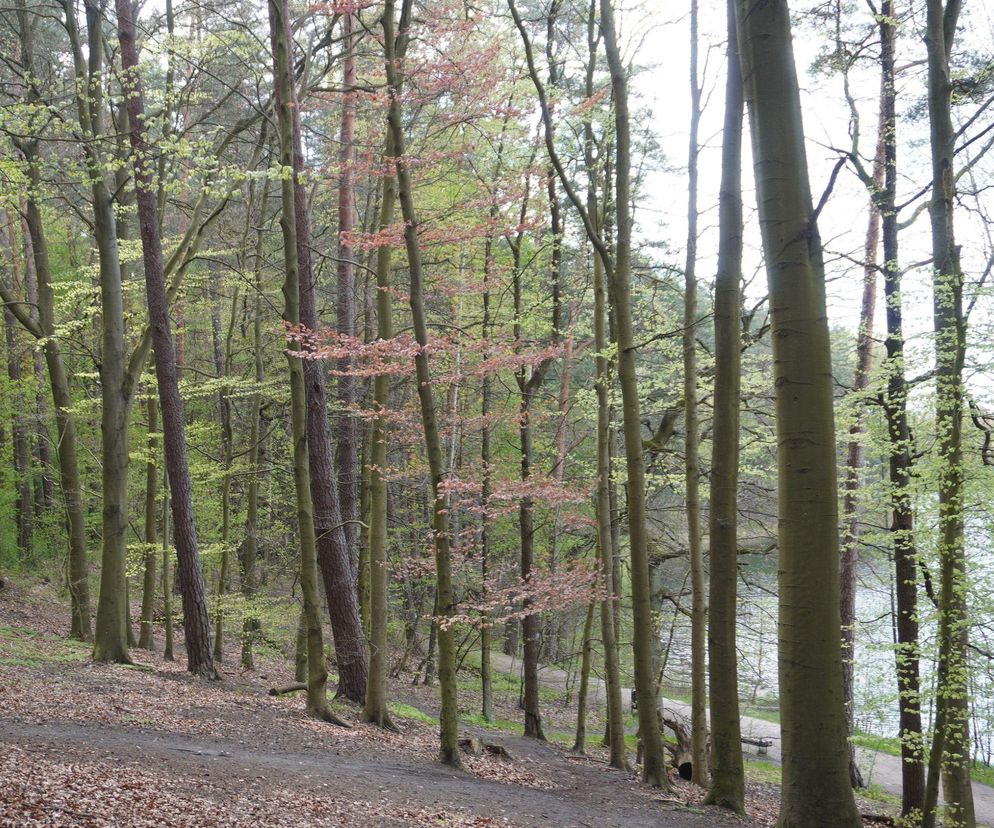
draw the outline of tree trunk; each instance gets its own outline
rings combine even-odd
[[[330,618],[339,678],[336,695],[361,704],[365,696],[368,668],[366,643],[361,623],[353,567],[353,544],[349,543],[343,520],[336,475],[333,445],[328,421],[324,362],[319,360],[301,359],[306,393],[307,445],[314,528],[317,535],[317,553]],[[315,331],[318,325],[316,286],[311,260],[309,207],[302,180],[303,158],[298,101],[291,77],[288,81],[293,148],[295,238],[299,271],[299,323],[308,331]],[[288,22],[287,40],[288,60],[292,62],[292,40]]]
[[[170,326],[156,194],[152,168],[145,159],[152,157],[152,151],[147,142],[142,85],[137,71],[138,56],[131,0],[116,0],[122,66],[128,76],[125,81],[131,145],[133,153],[139,223],[141,234],[149,319],[154,347],[156,376],[162,417],[164,453],[172,491],[173,527],[182,595],[185,641],[189,672],[207,678],[217,678],[212,657],[206,591],[200,563],[185,440],[183,403],[179,393],[175,349]]]
[[[839,690],[842,680],[839,602],[839,558],[836,465],[830,343],[826,312],[822,251],[809,186],[800,103],[786,2],[737,1],[736,10],[746,96],[749,102],[757,198],[769,284],[775,371],[774,381],[778,447],[779,673],[783,770],[780,828],[822,825],[857,828],[861,823],[849,782],[845,711]]]
[[[340,336],[351,338],[355,337],[355,286],[352,237],[354,227],[354,206],[353,161],[356,105],[353,91],[356,81],[356,63],[353,40],[354,14],[346,11],[342,18],[343,82],[343,100],[340,130],[338,205],[339,238],[337,270],[337,330]],[[337,443],[336,466],[341,517],[344,522],[345,544],[350,556],[350,566],[357,567],[356,549],[358,509],[358,487],[360,475],[358,457],[358,432],[357,421],[352,410],[356,402],[355,377],[351,374],[352,360],[346,356],[338,361],[337,396],[341,411],[337,418]]]
[[[587,700],[592,651],[592,631],[595,605],[592,601],[588,606],[584,623],[581,644],[582,648],[580,680],[577,699],[577,711],[575,741],[572,750],[580,755],[585,753],[587,707]]]
[[[881,233],[883,246],[887,364],[887,386],[884,399],[889,445],[888,455],[895,575],[897,645],[895,651],[902,764],[902,816],[924,813],[925,782],[920,687],[920,656],[917,599],[917,556],[910,488],[912,467],[911,436],[907,413],[907,384],[905,375],[903,323],[896,201],[897,191],[897,136],[895,70],[895,10],[893,0],[883,0],[879,22],[881,45],[882,126],[884,137],[884,183],[880,196]]]
[[[163,597],[164,631],[164,645],[163,658],[167,661],[174,661],[174,646],[172,600],[172,581],[170,537],[169,526],[169,488],[168,477],[164,469],[163,474],[162,489],[163,493],[161,506],[162,524],[162,567],[161,586]]]
[[[960,4],[957,0],[927,0],[928,105],[931,143],[932,187],[929,209],[931,222],[936,372],[936,411],[935,426],[938,442],[939,555],[941,578],[938,639],[937,708],[927,781],[924,828],[932,828],[940,768],[945,806],[945,824],[959,828],[974,828],[976,821],[970,775],[970,717],[966,557],[964,545],[962,441],[963,371],[966,348],[966,324],[962,306],[963,278],[954,228],[956,130],[951,117],[952,82],[950,60]]]
[[[615,181],[616,242],[613,273],[610,279],[610,288],[617,319],[618,363],[617,367],[622,394],[624,434],[628,477],[628,513],[634,635],[633,640],[636,691],[642,700],[656,700],[655,678],[652,667],[653,631],[649,584],[644,468],[642,450],[641,421],[635,361],[634,334],[631,300],[631,232],[630,132],[626,68],[623,63],[617,37],[611,0],[600,0],[602,27],[614,94],[616,145]],[[668,788],[660,729],[655,703],[643,702],[639,707],[639,727],[644,746],[643,779],[650,785]]]
[[[158,470],[157,467],[158,413],[156,400],[149,395],[146,404],[147,428],[145,506],[143,586],[138,649],[154,650],[154,630],[153,623],[156,582],[156,565],[158,554],[156,524]]]
[[[364,719],[379,726],[394,729],[389,713],[386,698],[386,680],[388,653],[387,627],[388,599],[387,547],[388,495],[386,478],[388,425],[386,411],[389,405],[390,377],[389,373],[379,373],[374,377],[373,410],[377,413],[373,421],[369,461],[369,529],[367,551],[368,562],[370,651]],[[384,243],[377,250],[376,278],[377,337],[382,343],[393,339],[391,288],[391,270],[392,248]],[[392,172],[383,176],[378,230],[385,231],[394,224],[396,194],[396,180]],[[384,158],[391,158],[396,154],[388,131],[384,149]]]
[[[386,0],[381,22],[384,34],[385,68],[390,97],[389,126],[395,153],[398,191],[405,228],[404,234],[410,277],[410,301],[415,338],[419,348],[414,359],[421,414],[432,484],[432,507],[437,588],[436,595],[436,616],[439,622],[438,637],[441,708],[440,715],[440,758],[443,763],[456,767],[461,767],[458,744],[458,712],[454,632],[449,621],[454,605],[451,575],[449,522],[443,489],[445,471],[437,422],[427,346],[428,342],[427,318],[424,305],[422,265],[411,181],[405,157],[400,91],[402,67],[397,62],[399,49],[395,39],[394,0]],[[411,10],[411,0],[404,0],[399,26],[400,38],[407,41]]]
[[[691,0],[690,17],[690,72],[691,104],[688,167],[688,228],[685,267],[684,317],[682,338],[683,350],[685,421],[685,507],[688,525],[688,545],[692,595],[691,618],[691,759],[694,770],[693,781],[701,787],[708,786],[706,652],[707,610],[700,513],[699,427],[698,423],[696,338],[697,334],[697,296],[696,267],[698,224],[698,184],[699,126],[701,114],[701,90],[698,80],[698,0]]]
[[[710,573],[708,654],[710,691],[712,778],[706,802],[744,815],[744,777],[738,691],[738,656],[736,646],[738,556],[737,538],[741,353],[741,271],[743,230],[741,176],[743,91],[734,15],[734,0],[727,0],[728,33],[727,72],[719,202],[719,242],[714,304],[715,364],[709,521]]]
[[[327,721],[336,721],[329,708],[326,694],[327,672],[325,664],[318,589],[317,552],[308,460],[308,403],[303,362],[296,354],[301,348],[299,341],[290,341],[287,352],[291,395],[291,426],[293,471],[300,552],[300,581],[303,603],[301,625],[305,630],[307,663],[307,713],[313,717]],[[279,141],[279,162],[284,174],[281,183],[282,212],[280,221],[284,248],[284,321],[290,326],[300,326],[300,283],[294,177],[296,171],[292,106],[292,59],[290,55],[290,15],[286,0],[269,0],[268,6],[274,69],[275,95]]]
[[[860,478],[865,462],[864,436],[865,430],[864,405],[861,396],[868,389],[873,359],[873,335],[880,227],[880,214],[877,208],[877,195],[883,186],[884,122],[881,118],[873,169],[873,190],[870,195],[868,226],[864,246],[864,278],[852,393],[857,396],[855,418],[849,429],[843,498],[842,553],[840,564],[840,608],[843,655],[843,677],[842,692],[847,720],[850,782],[854,789],[866,787],[856,760],[855,746],[853,742],[855,705],[854,690],[856,599],[856,581],[860,541],[859,500]]]
[[[263,301],[262,260],[264,235],[262,227],[269,195],[269,178],[263,186],[258,213],[258,228],[253,261],[254,297],[252,332],[255,392],[252,396],[248,464],[250,472],[247,495],[245,534],[239,557],[241,592],[247,605],[242,631],[241,666],[247,669],[254,668],[253,646],[260,623],[254,614],[251,604],[257,590],[256,564],[259,552],[258,536],[259,526],[259,503],[261,468],[265,458],[262,418],[262,384],[265,379],[265,367],[262,328]]]

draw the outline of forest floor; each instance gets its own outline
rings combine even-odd
[[[226,664],[221,682],[208,682],[187,675],[181,645],[175,662],[164,661],[159,654],[134,650],[135,666],[96,665],[89,661],[89,646],[64,638],[68,617],[48,586],[9,581],[0,594],[0,826],[503,826],[691,828],[774,825],[778,791],[775,782],[750,779],[746,819],[701,805],[701,790],[675,779],[670,793],[642,787],[634,774],[610,770],[599,746],[580,757],[559,744],[526,740],[512,730],[481,730],[467,721],[464,731],[505,747],[511,758],[465,756],[466,771],[455,771],[437,763],[436,690],[398,681],[391,686],[400,733],[393,734],[359,723],[356,708],[336,702],[336,710],[353,724],[348,730],[307,719],[299,696],[270,697],[269,688],[293,683],[287,662],[273,658],[259,659],[253,672]],[[550,704],[549,729],[568,726],[570,708]],[[512,717],[515,699],[499,698],[497,715]],[[882,812],[882,804],[865,801],[863,811]]]

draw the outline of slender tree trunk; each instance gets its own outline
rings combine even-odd
[[[183,403],[179,393],[174,342],[171,334],[153,169],[147,159],[152,157],[152,149],[147,143],[142,85],[137,73],[138,57],[131,0],[116,0],[122,66],[126,75],[124,82],[134,163],[139,222],[142,242],[149,320],[154,345],[155,367],[162,416],[164,452],[172,490],[173,529],[176,546],[183,607],[185,642],[189,672],[208,678],[217,678],[211,651],[206,589],[200,563],[185,440]]]
[[[263,185],[258,214],[258,226],[253,263],[255,293],[252,322],[254,376],[256,390],[252,397],[248,467],[250,471],[247,495],[245,537],[239,558],[242,594],[247,604],[242,633],[241,664],[246,669],[254,668],[253,646],[260,624],[252,609],[251,603],[257,591],[256,565],[259,552],[259,504],[261,468],[265,459],[262,413],[263,401],[261,387],[265,379],[265,368],[262,329],[263,299],[262,262],[264,234],[262,227],[269,195],[269,178]]]
[[[778,446],[779,676],[783,770],[780,828],[807,828],[813,825],[853,828],[861,824],[849,781],[845,710],[840,693],[842,678],[839,603],[839,556],[835,442],[830,343],[826,312],[822,250],[809,186],[800,103],[786,2],[737,1],[736,12],[746,94],[749,104],[757,196],[769,284],[775,367],[774,383]]]
[[[709,626],[708,645],[710,692],[712,778],[705,802],[744,814],[744,782],[738,690],[738,656],[736,647],[738,556],[737,539],[741,350],[741,269],[743,228],[741,178],[743,91],[735,24],[734,0],[727,0],[728,53],[719,204],[719,243],[714,305],[715,363],[709,522],[710,556]]]
[[[6,349],[7,376],[15,397],[15,409],[12,413],[11,431],[16,495],[14,502],[17,533],[17,545],[23,551],[30,551],[32,544],[33,520],[33,509],[30,470],[31,461],[28,435],[23,412],[30,409],[23,395],[22,380],[23,355],[26,349],[18,341],[16,320],[11,310],[5,305],[3,309]],[[13,222],[8,221],[8,248],[16,263],[15,247],[17,240]],[[11,279],[10,292],[14,292],[15,282]]]
[[[588,606],[582,633],[582,644],[581,669],[577,700],[577,711],[575,741],[572,750],[577,753],[585,754],[588,685],[591,667],[592,645],[592,632],[594,617],[595,602],[591,602]]]
[[[300,351],[300,342],[290,342],[287,350],[291,395],[291,428],[296,508],[300,550],[300,581],[303,603],[301,625],[305,628],[307,663],[307,710],[310,716],[327,721],[337,721],[329,709],[326,693],[327,673],[325,663],[318,588],[317,551],[308,459],[308,403],[303,362],[295,353]],[[290,53],[290,15],[286,0],[268,0],[272,54],[274,59],[275,98],[279,139],[279,162],[284,174],[281,185],[282,207],[281,223],[284,251],[284,321],[290,326],[300,326],[300,281],[294,184],[295,156],[293,119],[292,60]]]
[[[855,705],[854,690],[856,599],[856,580],[860,541],[859,500],[860,478],[865,462],[864,436],[865,430],[863,399],[858,398],[868,389],[873,359],[873,331],[878,263],[877,251],[880,234],[880,214],[877,208],[877,195],[883,186],[884,122],[881,118],[873,170],[873,191],[870,196],[869,217],[864,246],[864,280],[856,352],[856,362],[852,392],[857,396],[855,419],[850,427],[844,481],[842,554],[840,564],[840,608],[843,655],[843,702],[846,707],[850,782],[854,789],[866,787],[856,760],[855,746],[853,742]]]
[[[38,468],[34,483],[34,511],[38,517],[54,505],[51,469],[50,436],[47,423],[48,418],[44,376],[45,372],[43,355],[39,349],[34,349],[32,353],[32,361],[36,383],[34,437],[34,460]],[[40,324],[38,283],[31,238],[26,219],[21,218],[21,230],[26,294],[31,308],[31,316],[36,323]],[[23,196],[20,200],[22,216],[26,214],[26,200]]]
[[[156,526],[157,520],[157,495],[158,473],[157,464],[158,420],[158,412],[156,400],[150,395],[146,402],[147,431],[146,450],[146,464],[145,509],[143,579],[142,602],[138,649],[154,650],[154,632],[153,623],[158,550]]]
[[[707,610],[700,512],[699,432],[697,394],[697,292],[696,269],[698,222],[698,180],[699,128],[701,113],[701,90],[698,80],[698,0],[691,0],[690,19],[690,71],[691,105],[688,165],[688,231],[684,274],[685,278],[683,341],[685,445],[685,506],[688,524],[688,545],[692,595],[691,620],[691,743],[692,780],[701,787],[708,786],[706,652]]]
[[[489,601],[491,557],[490,516],[489,512],[492,492],[491,443],[491,429],[490,422],[492,399],[492,377],[489,372],[483,374],[481,382],[481,463],[482,467],[480,548],[481,552],[481,601],[485,606]],[[481,615],[480,645],[481,649],[481,713],[485,721],[492,721],[494,714],[493,704],[492,645],[492,622],[486,609]],[[485,242],[482,336],[486,344],[484,359],[491,357],[489,341],[492,333],[491,304],[491,281],[493,266],[493,238],[489,234]],[[491,220],[496,219],[496,206],[491,208]]]
[[[161,516],[162,514],[162,565],[161,586],[163,597],[164,631],[164,645],[163,658],[167,661],[174,661],[174,635],[172,607],[172,578],[170,537],[169,526],[169,484],[167,472],[163,469]]]
[[[369,529],[367,551],[368,560],[370,652],[364,718],[382,727],[394,729],[388,710],[386,695],[386,680],[388,653],[387,626],[388,596],[387,547],[388,495],[386,478],[388,426],[386,411],[389,405],[390,374],[380,373],[374,377],[373,408],[377,415],[373,421],[369,461]],[[384,243],[377,251],[376,275],[377,337],[382,343],[393,339],[391,288],[391,272],[392,248]],[[396,199],[396,178],[391,172],[383,176],[378,230],[385,231],[393,225]],[[395,151],[388,131],[384,151],[385,158],[392,158]]]
[[[354,533],[350,536],[346,533],[336,475],[333,444],[327,416],[326,369],[322,360],[301,359],[306,395],[307,445],[314,527],[317,537],[317,553],[330,618],[339,678],[336,695],[361,704],[365,696],[368,668],[366,643],[360,619],[353,564]],[[295,238],[299,271],[299,323],[309,332],[317,329],[316,281],[311,262],[310,224],[308,203],[302,180],[303,160],[299,108],[291,77],[289,94],[293,149]],[[292,40],[288,21],[287,40],[288,60],[292,61]],[[352,465],[356,461],[353,444]],[[354,468],[349,479],[354,483]]]
[[[41,159],[36,142],[23,142],[19,146],[25,158],[29,185],[25,202],[25,223],[31,239],[31,248],[37,285],[38,331],[44,338],[44,354],[55,413],[60,482],[68,532],[68,581],[71,605],[70,637],[86,641],[92,638],[91,614],[83,501],[77,453],[77,442],[75,420],[72,414],[72,398],[59,340],[55,336],[54,301],[48,244],[38,202],[42,188],[40,167]],[[23,58],[30,68],[33,63],[33,35],[22,0],[18,5]],[[34,101],[38,97],[32,90],[28,99]]]
[[[962,311],[963,276],[954,231],[955,175],[954,164],[957,134],[951,115],[952,78],[949,64],[960,6],[959,0],[927,0],[926,44],[928,59],[928,98],[932,167],[932,189],[929,208],[931,222],[936,372],[936,430],[938,441],[939,554],[941,577],[938,638],[937,709],[927,782],[924,828],[931,828],[940,767],[945,805],[945,825],[974,828],[976,821],[970,775],[969,627],[963,509],[964,480],[962,447],[963,371],[966,348],[966,322]]]
[[[352,237],[354,227],[354,190],[352,166],[354,161],[355,105],[353,89],[356,82],[356,63],[353,42],[354,15],[348,11],[342,17],[343,81],[343,100],[340,131],[338,205],[339,238],[337,272],[337,330],[340,336],[351,338],[355,336],[355,286]],[[356,544],[357,536],[359,467],[357,422],[352,410],[356,402],[355,377],[351,374],[352,360],[344,356],[338,363],[337,396],[341,411],[337,419],[337,444],[336,465],[341,516],[344,526],[345,541],[353,568],[357,566]]]
[[[217,403],[221,439],[223,472],[221,498],[222,515],[221,538],[221,557],[217,583],[213,655],[218,664],[223,663],[224,619],[224,597],[228,586],[230,563],[231,509],[231,470],[233,455],[233,440],[231,404],[223,385],[219,391]],[[213,354],[216,377],[222,381],[227,375],[231,356],[231,345],[238,304],[239,289],[236,284],[231,298],[230,317],[224,344],[221,339],[220,300],[217,290],[219,279],[212,279],[209,285],[211,312]]]
[[[894,552],[897,643],[895,651],[902,764],[902,816],[924,813],[925,772],[920,689],[920,655],[917,598],[917,557],[910,487],[912,466],[911,437],[907,413],[907,384],[905,376],[901,276],[898,241],[897,190],[897,138],[895,68],[895,0],[884,0],[878,24],[881,38],[882,124],[884,139],[884,183],[880,196],[881,233],[883,246],[887,362],[886,367],[887,385],[884,402],[889,444],[888,458],[892,520],[891,531]]]
[[[404,232],[410,279],[410,301],[415,337],[419,347],[415,357],[416,378],[430,472],[432,480],[432,507],[437,588],[436,593],[436,616],[439,622],[438,639],[441,707],[440,718],[440,758],[443,763],[456,767],[461,767],[458,745],[458,707],[455,668],[455,640],[450,621],[454,606],[451,574],[449,525],[443,489],[445,471],[437,422],[427,346],[428,342],[427,318],[424,304],[422,264],[412,185],[405,155],[400,92],[403,67],[396,62],[399,50],[395,37],[394,0],[386,0],[381,22],[384,34],[385,68],[390,97],[389,126],[395,154],[398,191],[405,228]],[[399,26],[400,38],[407,41],[411,10],[411,0],[404,0]]]
[[[634,635],[633,640],[636,691],[642,700],[656,700],[656,689],[652,661],[654,628],[652,621],[649,581],[644,469],[642,446],[640,404],[635,363],[634,332],[631,298],[631,158],[627,76],[617,38],[612,0],[600,0],[602,28],[611,77],[615,108],[615,188],[616,237],[614,267],[610,279],[610,290],[617,318],[618,372],[623,402],[626,463],[628,474],[628,514]],[[649,784],[664,788],[668,787],[659,721],[655,703],[639,704],[639,728],[644,747],[643,779]]]

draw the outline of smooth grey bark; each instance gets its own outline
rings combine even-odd
[[[728,49],[719,202],[718,261],[714,292],[715,363],[709,519],[710,559],[708,645],[712,772],[711,781],[705,802],[744,814],[744,776],[738,691],[737,612],[738,550],[737,539],[741,364],[741,295],[743,226],[741,172],[742,162],[743,90],[735,23],[734,0],[727,0]]]
[[[853,828],[862,824],[849,782],[845,711],[840,692],[842,677],[839,602],[839,550],[833,390],[822,250],[809,185],[798,84],[792,49],[789,13],[785,0],[738,0],[736,6],[737,32],[749,109],[757,198],[769,286],[775,373],[774,379],[778,450],[779,675],[783,769],[780,828],[808,828],[812,825]]]
[[[691,755],[693,783],[706,788],[709,778],[707,719],[706,655],[707,609],[701,527],[699,445],[700,441],[697,390],[697,284],[696,269],[698,224],[699,135],[702,90],[698,78],[698,1],[690,0],[690,81],[691,103],[688,161],[688,225],[684,277],[684,311],[682,341],[684,378],[685,468],[685,505],[688,529],[688,547],[692,597],[691,614]]]

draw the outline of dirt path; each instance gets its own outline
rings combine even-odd
[[[875,784],[888,793],[900,797],[902,788],[901,779],[901,758],[859,747],[857,752],[860,766],[867,784]],[[747,737],[770,739],[773,743],[769,749],[769,758],[777,763],[781,761],[780,724],[756,718],[745,716],[741,718],[742,736]],[[978,823],[983,826],[994,826],[994,788],[974,782],[973,789],[976,814]],[[570,678],[567,673],[554,667],[542,665],[539,672],[540,684],[547,688],[560,691],[565,689]],[[492,656],[492,662],[495,668],[504,672],[521,672],[521,661],[496,651]],[[591,676],[589,699],[598,704],[606,704],[606,691],[604,681]],[[663,698],[663,707],[689,720],[690,706],[682,702]],[[622,688],[623,709],[630,710],[631,688]]]
[[[714,811],[683,807],[637,785],[593,759],[570,758],[554,746],[528,744],[528,760],[516,759],[512,766],[540,761],[548,790],[487,780],[375,746],[349,744],[347,731],[332,732],[344,741],[341,746],[275,745],[253,738],[253,721],[246,716],[244,739],[238,740],[108,724],[51,721],[40,723],[0,717],[0,755],[11,746],[37,759],[71,763],[74,773],[109,764],[123,783],[147,768],[174,791],[197,791],[198,796],[222,804],[238,799],[239,811],[251,810],[251,802],[265,802],[273,797],[301,801],[317,795],[345,796],[353,803],[369,802],[366,815],[352,813],[345,821],[309,822],[303,824],[394,826],[414,824],[411,813],[436,813],[439,825],[588,826],[651,828],[703,828],[707,826],[740,826],[747,824]],[[0,794],[0,825],[22,825],[15,813],[5,812]],[[514,757],[521,756],[517,737],[500,738]],[[85,819],[67,820],[65,814],[50,825],[103,824]],[[45,799],[44,779],[31,779],[41,799]],[[261,826],[271,823],[256,816],[251,821]]]

